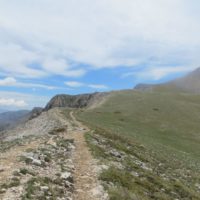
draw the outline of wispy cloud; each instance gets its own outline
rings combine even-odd
[[[65,84],[66,85],[73,88],[84,87],[86,87],[94,89],[108,89],[108,86],[101,84],[88,84],[80,82],[74,81],[69,81],[65,82]]]
[[[8,77],[4,79],[0,79],[0,86],[11,86],[15,85],[17,81],[15,81],[17,80],[12,77]]]
[[[95,89],[108,89],[108,86],[101,84],[89,84],[88,87]]]
[[[69,92],[73,94],[96,90],[119,89],[126,87],[130,87],[137,82],[153,81],[157,82],[166,77],[171,76],[192,70],[194,67],[198,67],[200,62],[200,24],[199,22],[200,14],[197,8],[200,6],[200,2],[195,0],[188,1],[184,0],[103,0],[99,1],[89,0],[76,1],[66,0],[36,0],[32,1],[22,0],[15,1],[11,0],[9,1],[0,1],[0,86],[2,90],[17,91],[26,92],[30,96],[26,96],[4,95],[0,94],[0,98],[27,102],[28,106],[37,105],[44,105],[49,99],[49,98],[57,93],[57,88],[61,93]],[[127,79],[120,79],[121,76],[126,77],[134,76],[133,80]],[[32,96],[29,94],[38,94]]]
[[[152,68],[146,71],[146,73],[141,73],[141,76],[145,77],[145,76],[149,78],[151,77],[154,80],[159,80],[167,76],[172,75],[176,73],[181,73],[188,72],[192,69],[187,67],[183,66],[169,67],[171,66],[167,67],[166,66],[164,67]]]
[[[0,99],[0,106],[7,106],[20,107],[18,108],[24,107],[28,105],[24,100],[18,100],[9,98],[11,99],[1,98]]]
[[[188,66],[173,66],[175,67],[167,66],[158,66],[156,67],[148,67],[143,70],[135,71],[122,74],[121,78],[132,77],[133,77],[139,80],[153,80],[155,81],[160,80],[168,76],[171,76],[178,73],[184,73],[189,72],[194,69],[196,68],[192,66],[188,68]]]
[[[3,108],[7,110],[27,109],[31,109],[32,107],[39,106],[44,107],[46,104],[50,99],[50,97],[41,95],[35,95],[22,93],[16,92],[10,92],[0,91],[0,98],[1,102],[0,104],[0,108]]]
[[[142,1],[136,0],[106,0],[100,1],[86,0],[80,1],[61,0],[57,1],[51,0],[37,0],[33,1],[20,0],[16,1],[0,1],[0,11],[1,15],[0,28],[0,66],[1,74],[5,76],[13,76],[37,78],[55,75],[59,75],[69,77],[81,77],[89,70],[95,69],[121,67],[133,67],[150,61],[159,62],[163,65],[175,63],[184,64],[191,66],[198,65],[200,61],[199,55],[200,51],[200,27],[199,20],[200,14],[194,8],[199,6],[200,2],[193,0],[189,1],[177,0],[162,0],[158,2],[157,0],[146,0]],[[37,67],[33,67],[35,63]]]
[[[76,88],[77,87],[81,87],[85,85],[86,84],[84,84],[80,82],[74,81],[69,81],[65,82],[65,84],[66,85],[70,87],[75,87]]]
[[[28,83],[17,81],[15,78],[11,77],[7,77],[3,79],[0,79],[0,87],[3,86],[21,87],[28,88],[40,88],[50,90],[59,89],[58,87],[41,84],[29,83]]]

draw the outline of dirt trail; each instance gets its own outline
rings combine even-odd
[[[47,118],[42,121],[47,125],[45,127],[49,125],[48,117],[50,116],[51,122],[51,130],[54,126],[57,127],[67,127],[65,132],[61,133],[63,138],[70,139],[74,139],[74,148],[72,152],[71,158],[74,168],[73,172],[74,186],[74,191],[72,195],[72,200],[108,200],[107,195],[105,192],[98,179],[98,175],[100,171],[100,167],[98,165],[96,160],[92,156],[90,152],[84,137],[85,133],[89,131],[88,127],[84,126],[81,122],[77,121],[72,112],[71,111],[67,118],[63,114],[62,109],[54,109],[48,116]],[[11,177],[13,177],[13,172],[21,168],[25,167],[23,162],[19,162],[20,156],[24,154],[28,149],[36,149],[45,142],[48,144],[54,145],[53,137],[50,136],[45,128],[41,129],[41,136],[37,135],[37,139],[33,138],[28,141],[23,141],[21,145],[17,145],[6,151],[0,153],[0,183],[5,183],[10,180]],[[10,199],[8,200],[20,199],[20,195],[19,195],[14,191],[18,191],[18,189],[22,188],[22,194],[24,185],[18,186],[20,188],[8,189],[6,193],[0,195],[0,199]],[[30,135],[30,132],[37,133],[40,127],[33,125],[33,130],[28,129],[25,126],[23,130],[23,135]],[[38,118],[34,124],[39,120],[42,118]],[[20,134],[17,136],[21,138]],[[23,180],[22,183],[26,183]]]
[[[76,149],[73,156],[73,161],[75,168],[74,174],[75,186],[75,191],[73,199],[76,200],[102,200],[107,199],[107,195],[104,193],[103,189],[98,180],[98,169],[96,161],[93,158],[85,140],[84,135],[85,133],[89,131],[89,129],[81,123],[77,121],[73,114],[73,112],[70,112],[70,116],[72,120],[72,122],[75,126],[74,130],[69,133],[67,137],[73,139],[75,143]]]

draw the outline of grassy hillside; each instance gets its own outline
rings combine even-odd
[[[132,136],[146,146],[159,150],[165,150],[178,155],[190,158],[191,156],[196,162],[200,162],[200,95],[174,94],[146,93],[131,91],[112,92],[109,100],[100,107],[93,110],[84,111],[78,115],[81,119],[99,127],[102,127],[124,135],[128,135]]]
[[[100,178],[108,183],[117,184],[117,190],[110,188],[109,191],[111,199],[155,199],[199,199],[200,193],[200,167],[200,95],[177,94],[163,93],[148,93],[133,91],[121,91],[112,93],[107,101],[99,107],[91,110],[83,110],[77,114],[78,118],[88,124],[94,131],[90,133],[87,137],[88,142],[95,156],[110,162],[111,160],[115,162],[116,158],[112,156],[114,151],[116,155],[121,154],[122,155],[117,164],[119,167],[113,166],[104,172]],[[121,187],[129,192],[122,192],[124,196],[120,196],[118,191]],[[126,174],[120,174],[120,168],[123,168]],[[146,170],[142,165],[148,166]],[[131,176],[136,173],[138,176]],[[129,181],[133,179],[132,184]],[[133,198],[132,194],[137,196]],[[127,186],[125,183],[131,184]],[[166,177],[160,179],[159,177]],[[123,155],[126,155],[124,159]]]

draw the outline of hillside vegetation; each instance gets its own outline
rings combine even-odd
[[[110,168],[103,173],[101,178],[106,184],[112,199],[118,199],[116,192],[121,188],[124,192],[123,199],[199,199],[200,193],[200,175],[199,171],[200,161],[200,95],[196,95],[165,93],[155,93],[135,91],[129,91],[112,92],[106,102],[97,108],[90,110],[83,110],[77,114],[78,118],[88,124],[95,131],[88,134],[87,139],[90,146],[93,152],[97,157],[112,163],[119,155],[117,167],[109,164]],[[123,174],[119,174],[121,168],[125,169]],[[118,188],[114,190],[111,186],[115,185]],[[114,158],[113,153],[109,153],[110,147],[114,153]],[[124,153],[126,156],[128,151],[128,157],[123,158]],[[131,151],[127,150],[130,145]],[[134,157],[138,158],[134,161]]]

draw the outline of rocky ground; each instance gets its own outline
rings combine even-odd
[[[63,115],[63,110],[59,109],[53,109],[32,120],[25,124],[18,127],[14,130],[7,132],[1,141],[0,152],[1,150],[0,161],[0,199],[5,200],[47,199],[54,200],[69,200],[73,199],[78,200],[87,200],[91,199],[98,200],[103,200],[108,198],[98,179],[101,168],[93,158],[84,139],[84,134],[89,130],[74,118],[73,113],[68,112],[68,115]]]
[[[170,200],[200,200],[200,181],[199,172],[191,169],[184,168],[177,160],[172,157],[171,158],[172,163],[168,160],[164,158],[160,160],[153,152],[149,151],[142,145],[134,141],[134,139],[113,133],[100,128],[97,128],[89,132],[88,132],[86,136],[88,144],[92,151],[94,156],[98,159],[100,159],[103,167],[104,168],[99,177],[108,193],[110,199],[117,200]]]

